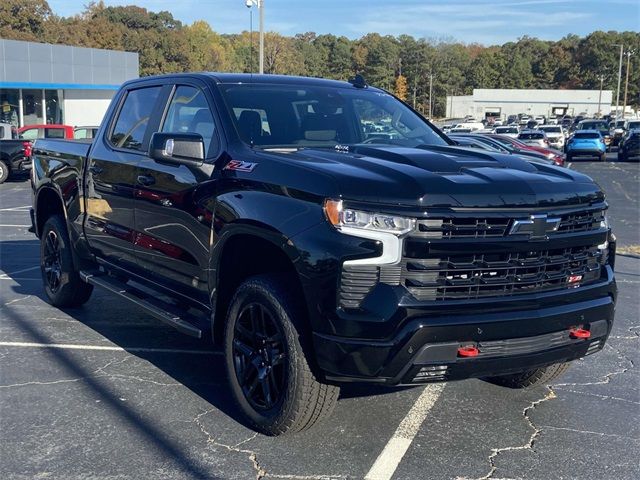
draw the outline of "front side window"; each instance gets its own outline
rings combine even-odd
[[[448,145],[447,141],[433,128],[404,104],[387,93],[371,89],[341,88],[312,85],[282,85],[228,84],[220,87],[240,138],[250,145],[263,148],[332,148],[339,144],[344,145],[365,143],[374,144],[388,144],[411,147],[422,145]]]
[[[215,126],[212,114],[209,106],[203,93],[200,89],[188,86],[178,86],[175,91],[163,126],[161,131],[167,133],[192,133],[201,135],[204,141],[206,157],[211,148],[212,141],[215,137]]]
[[[148,87],[129,91],[120,111],[110,137],[111,143],[116,147],[142,151],[146,150],[147,145],[142,145],[150,117],[161,90],[161,87]]]
[[[65,133],[64,129],[60,128],[45,128],[44,130],[44,134],[45,138],[55,138],[60,139],[64,138],[65,134]]]

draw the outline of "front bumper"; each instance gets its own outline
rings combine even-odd
[[[480,309],[469,309],[463,313],[418,317],[408,321],[394,337],[384,341],[353,339],[317,333],[314,334],[314,345],[319,365],[327,380],[335,382],[361,382],[399,385],[501,375],[574,360],[602,349],[613,324],[616,288],[610,268],[607,280],[590,288],[595,297],[577,302],[543,308],[494,313],[479,313]],[[477,357],[458,357],[458,348],[470,344],[477,346],[480,352]],[[592,336],[587,339],[574,339],[569,337],[569,330],[577,326],[590,330]]]

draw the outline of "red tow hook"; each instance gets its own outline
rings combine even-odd
[[[586,339],[590,338],[591,334],[591,332],[590,331],[583,328],[573,328],[569,330],[569,334],[571,338],[576,339]]]
[[[474,357],[478,356],[480,352],[478,348],[476,346],[472,345],[467,345],[460,347],[457,349],[457,353],[459,357]]]

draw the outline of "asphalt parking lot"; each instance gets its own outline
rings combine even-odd
[[[28,181],[9,181],[0,187],[0,478],[94,479],[240,479],[263,478],[304,479],[390,478],[399,479],[461,479],[640,478],[640,256],[640,164],[609,162],[577,162],[573,167],[594,177],[608,194],[611,221],[622,253],[616,260],[619,295],[615,326],[605,350],[576,363],[556,384],[525,392],[504,389],[476,379],[417,388],[376,390],[354,387],[344,390],[333,417],[319,427],[299,435],[274,438],[259,435],[240,424],[225,387],[220,355],[209,344],[186,337],[98,290],[84,307],[63,312],[46,304],[40,282],[38,240],[28,231],[30,194]]]

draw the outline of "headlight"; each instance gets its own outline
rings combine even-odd
[[[369,212],[347,208],[344,208],[342,200],[331,200],[327,199],[324,204],[324,211],[327,218],[332,225],[339,229],[344,228],[352,228],[379,232],[390,233],[399,236],[403,235],[415,229],[416,219],[374,212]]]
[[[608,213],[604,212],[602,220],[600,222],[600,228],[604,228],[609,229],[610,227],[607,214]],[[604,250],[608,249],[609,245],[609,244],[608,240],[596,247],[600,250]]]

